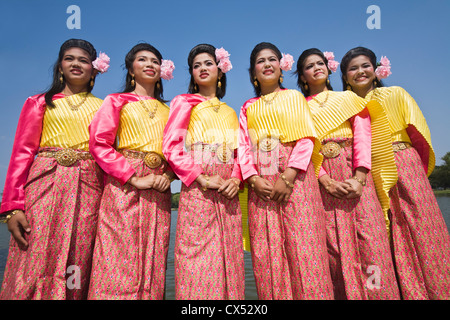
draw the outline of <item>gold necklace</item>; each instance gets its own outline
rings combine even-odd
[[[77,111],[81,105],[83,105],[87,98],[88,94],[89,93],[86,93],[84,99],[83,97],[82,101],[77,104],[74,105],[69,98],[69,96],[65,96],[65,99],[67,103],[71,109],[73,111]]]
[[[329,92],[327,89],[327,94],[325,100],[322,102],[318,101],[315,97],[311,98],[318,103],[320,108],[324,107],[326,102],[327,102],[329,96]]]
[[[273,97],[269,100],[266,100],[265,96],[261,96],[261,98],[267,106],[268,103],[269,105],[272,104],[272,103],[277,96],[280,91],[277,91]]]
[[[140,96],[135,93],[137,92],[133,92],[138,96],[139,101],[141,105],[148,114],[151,119],[153,119],[157,111],[158,105],[159,104],[155,103],[154,108],[155,109],[151,111],[147,108],[146,103],[147,99],[145,100],[141,100]]]

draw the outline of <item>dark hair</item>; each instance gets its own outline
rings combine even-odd
[[[97,56],[97,52],[91,43],[85,40],[79,39],[69,39],[62,44],[59,51],[58,58],[53,67],[53,78],[52,83],[50,87],[45,93],[45,100],[47,105],[52,108],[55,106],[52,100],[54,95],[63,91],[65,87],[66,83],[64,76],[62,83],[60,80],[61,75],[60,72],[61,63],[65,53],[69,49],[75,47],[85,50],[89,55],[91,62],[95,60]],[[87,91],[91,92],[93,88],[89,82],[87,87]]]
[[[257,44],[252,51],[250,57],[250,67],[249,69],[250,81],[254,89],[255,94],[256,96],[260,96],[261,94],[261,90],[260,85],[256,86],[255,87],[254,80],[254,71],[256,60],[256,58],[260,51],[264,50],[265,49],[269,49],[273,51],[276,55],[279,61],[280,59],[281,61],[282,55],[280,51],[274,44],[267,42],[262,42],[258,44]],[[280,88],[284,90],[284,88],[280,82]]]
[[[192,48],[188,56],[188,60],[189,72],[191,76],[188,88],[188,93],[197,93],[199,89],[196,89],[195,83],[193,75],[193,61],[197,55],[203,53],[207,53],[214,57],[214,61],[217,63],[215,51],[216,49],[215,47],[209,44],[200,44]],[[226,74],[222,71],[222,77],[219,79],[221,83],[221,87],[216,86],[216,97],[220,99],[224,97],[226,92],[226,85],[227,81],[226,78]]]
[[[125,58],[125,67],[127,70],[124,87],[123,88],[123,92],[131,92],[136,88],[133,86],[131,84],[132,77],[129,72],[132,67],[134,61],[138,52],[143,51],[148,51],[153,53],[157,58],[161,64],[163,59],[161,53],[153,46],[147,43],[139,43],[133,47],[127,54]],[[163,99],[163,85],[161,80],[159,80],[159,87],[155,83],[154,94],[156,99],[161,102],[168,102]]]
[[[316,48],[311,48],[302,52],[302,53],[299,57],[297,63],[297,69],[295,73],[297,77],[297,84],[298,86],[301,90],[305,97],[308,97],[310,94],[309,89],[310,88],[306,89],[302,80],[301,79],[301,75],[302,77],[303,73],[304,64],[307,58],[312,55],[318,55],[323,61],[327,67],[329,76],[332,72],[331,71],[328,67],[328,61],[326,57],[324,55],[322,51]],[[333,90],[333,89],[331,85],[327,80],[326,85],[326,86],[328,90]]]
[[[362,55],[368,57],[375,71],[377,67],[377,61],[375,53],[371,50],[367,48],[363,47],[357,47],[350,50],[346,53],[342,59],[340,67],[341,73],[341,78],[343,86],[343,90],[346,90],[347,85],[347,81],[345,80],[345,76],[347,72],[348,66],[352,59]],[[377,87],[382,87],[384,86],[381,80],[376,79],[373,84]]]

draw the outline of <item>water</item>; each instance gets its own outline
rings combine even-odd
[[[171,300],[175,300],[174,291],[174,254],[173,256],[176,225],[177,211],[172,211],[171,235],[168,260],[168,268],[166,278],[166,299]],[[251,256],[249,252],[244,252],[246,286],[245,293],[245,298],[248,300],[256,300],[257,297],[254,278],[252,268]],[[7,255],[10,235],[5,224],[0,224],[0,284],[3,280],[3,276]],[[445,221],[450,232],[450,196],[438,196],[437,199]]]

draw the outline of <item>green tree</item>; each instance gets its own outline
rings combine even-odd
[[[173,193],[171,197],[171,208],[173,209],[177,209],[178,207],[179,200],[180,194],[178,193]]]
[[[440,166],[436,166],[429,178],[430,183],[433,188],[434,189],[438,189],[442,188],[446,189],[450,188],[450,152],[448,152],[441,158],[444,162],[444,164]]]

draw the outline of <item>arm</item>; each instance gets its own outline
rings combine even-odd
[[[43,96],[39,97],[31,97],[27,99],[22,109],[19,119],[14,142],[10,161],[6,177],[6,181],[2,201],[0,213],[4,213],[16,209],[24,210],[25,200],[24,187],[28,177],[29,171],[39,148],[45,110],[45,101]]]
[[[116,136],[120,121],[120,113],[125,102],[117,95],[108,95],[105,99],[101,107],[97,112],[89,126],[90,136],[89,148],[91,153],[101,168],[108,174],[114,177],[123,185],[135,174],[135,171],[123,155],[116,151],[114,147],[116,139]]]
[[[190,186],[203,172],[202,167],[198,164],[194,163],[194,159],[184,149],[185,139],[189,123],[192,106],[184,96],[177,96],[172,100],[170,110],[168,121],[164,130],[163,145],[163,153],[170,166],[175,173],[186,186]]]

